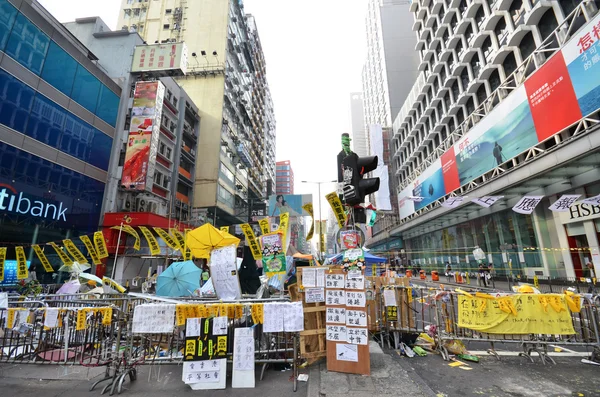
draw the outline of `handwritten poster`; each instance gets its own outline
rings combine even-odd
[[[316,269],[307,267],[303,267],[302,270],[302,285],[306,288],[316,287]]]
[[[348,277],[347,277],[345,281],[345,288],[347,289],[364,290],[365,288],[365,280],[363,275],[352,278]]]
[[[346,309],[344,308],[332,308],[328,307],[327,309],[326,307],[326,323],[342,324],[346,324]]]
[[[254,370],[255,363],[255,359],[254,355],[255,351],[253,328],[236,328],[234,332],[234,344],[233,365],[233,369],[237,371],[250,371]]]
[[[205,383],[218,383],[222,375],[221,370],[221,360],[205,360],[201,361],[183,362],[182,379],[186,384]]]
[[[227,335],[216,335],[213,333],[214,327],[214,318],[199,318],[200,332],[198,336],[190,336],[186,335],[185,342],[184,361],[214,360],[214,359],[226,357],[227,351]],[[188,319],[188,322],[193,319]]]
[[[341,342],[345,342],[346,340],[347,330],[345,326],[330,325],[326,325],[326,339],[330,341]]]
[[[366,296],[364,291],[359,292],[355,292],[347,291],[346,294],[346,306],[351,307],[365,307],[366,305]]]
[[[358,349],[357,345],[338,343],[336,346],[336,356],[337,360],[344,361],[358,362]]]
[[[0,309],[7,309],[8,307],[8,294],[5,292],[1,292],[0,295]]]
[[[284,305],[280,303],[265,303],[263,311],[263,332],[280,332],[284,331],[284,321],[283,319]]]
[[[346,338],[347,342],[351,344],[362,345],[368,345],[368,332],[367,328],[352,328],[348,327],[347,329]]]
[[[366,311],[360,310],[346,310],[346,325],[350,326],[354,326],[367,327],[367,316]]]
[[[44,322],[44,326],[50,328],[55,328],[58,324],[58,320],[59,308],[46,308]]]
[[[214,288],[217,295],[221,300],[235,300],[241,298],[241,290],[238,278],[236,254],[236,247],[232,245],[224,248],[215,249],[211,252],[210,261],[209,260],[210,271]]]
[[[305,299],[306,303],[312,303],[325,302],[325,289],[323,288],[306,288],[305,291]]]
[[[316,287],[325,287],[325,268],[317,268],[316,271]]]
[[[346,300],[345,296],[345,291],[343,290],[328,290],[330,289],[326,290],[326,305],[344,305]]]
[[[397,303],[395,290],[391,289],[385,289],[383,292],[384,304],[386,307],[389,306],[397,306]]]
[[[325,284],[326,288],[344,288],[345,284],[344,285],[344,280],[345,278],[343,274],[326,274],[325,277]]]
[[[201,318],[187,318],[186,325],[186,337],[195,337],[200,336],[201,332],[200,327],[200,322]]]
[[[132,329],[132,333],[171,333],[174,327],[175,313],[175,304],[143,304],[135,307],[134,311]]]
[[[220,317],[214,317],[213,320],[213,335],[227,335],[227,333],[228,317],[224,316]]]
[[[283,312],[283,316],[284,332],[298,332],[304,330],[304,315],[302,302],[292,302],[286,304]]]

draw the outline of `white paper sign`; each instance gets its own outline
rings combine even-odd
[[[236,247],[232,245],[227,247],[212,250],[209,263],[212,282],[218,297],[223,300],[235,300],[241,298],[241,290],[238,278],[236,254]]]
[[[563,195],[557,200],[548,207],[551,211],[556,212],[567,212],[572,205],[577,201],[581,195],[579,193],[574,195]]]
[[[329,305],[344,305],[345,303],[345,291],[343,290],[326,290],[326,304]]]
[[[263,332],[281,332],[284,330],[283,313],[284,306],[280,303],[265,303],[263,311]]]
[[[8,307],[8,294],[5,292],[0,292],[0,309],[7,309]]]
[[[55,328],[58,324],[58,320],[59,308],[46,308],[44,323],[44,326],[50,328]]]
[[[171,333],[174,327],[175,313],[175,304],[143,304],[135,307],[134,311],[132,329],[132,333]]]
[[[193,336],[200,336],[201,332],[200,321],[202,320],[199,318],[187,318],[186,323],[186,336],[192,337]]]
[[[326,274],[325,277],[326,288],[344,288],[344,279],[345,279],[343,274]]]
[[[539,203],[543,198],[545,196],[523,196],[516,205],[512,208],[515,212],[523,214],[531,214]]]
[[[346,295],[346,306],[351,307],[365,307],[366,305],[366,299],[365,292],[347,292]]]
[[[354,279],[360,277],[361,277],[362,273],[360,270],[349,270],[347,274],[347,279]]]
[[[323,268],[320,268],[316,269],[316,287],[325,287],[325,269]]]
[[[187,384],[206,383],[218,383],[222,375],[219,360],[206,360],[204,361],[199,361],[183,362],[182,380]]]
[[[346,338],[348,343],[359,345],[368,345],[368,330],[365,328],[355,328],[347,327],[347,334],[346,332],[347,337]]]
[[[360,275],[360,276],[353,278],[348,277],[345,281],[345,288],[347,289],[364,290],[365,288],[365,281],[364,276]]]
[[[305,299],[306,303],[310,303],[325,302],[325,289],[321,287],[322,288],[309,288],[305,289]]]
[[[326,339],[330,341],[342,342],[346,341],[346,336],[347,330],[345,326],[331,325],[327,325],[326,328]]]
[[[466,197],[454,196],[456,197],[451,197],[447,198],[444,202],[441,203],[441,206],[448,208],[455,208],[461,205]]]
[[[397,303],[395,290],[391,289],[385,289],[383,292],[384,304],[386,307],[389,306],[397,306]]]
[[[224,316],[220,317],[217,317],[213,318],[213,335],[227,335],[228,317]]]
[[[254,359],[255,359],[254,355],[255,349],[253,328],[236,328],[234,332],[234,343],[233,366],[233,370],[244,371],[250,371],[254,370],[255,363]]]
[[[316,287],[316,269],[308,267],[302,267],[302,286],[305,288]]]
[[[482,197],[478,197],[471,199],[472,202],[477,204],[485,208],[488,208],[494,204],[499,200],[505,196],[484,196]]]
[[[346,324],[346,309],[344,308],[329,308],[329,306],[326,310],[326,322],[329,323],[342,324]]]
[[[366,311],[360,310],[346,310],[346,325],[351,326],[356,326],[367,327],[367,316]]]
[[[581,200],[584,203],[591,205],[600,205],[600,195],[596,195],[598,196],[595,196]]]
[[[357,345],[338,343],[336,346],[336,356],[337,360],[341,361],[345,361],[358,362],[358,347]]]
[[[298,332],[304,330],[304,322],[303,307],[302,302],[293,302],[285,304],[283,313],[284,319],[284,332]]]

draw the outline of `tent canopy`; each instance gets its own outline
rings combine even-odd
[[[379,263],[383,263],[387,262],[387,259],[385,258],[375,256],[366,251],[364,253],[365,262],[368,264]],[[330,259],[331,263],[336,263],[342,260],[343,260],[343,251]]]

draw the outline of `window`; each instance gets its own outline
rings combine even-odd
[[[162,155],[166,154],[165,153],[165,150],[166,146],[164,142],[160,141],[159,140],[159,145],[158,152]]]
[[[131,9],[125,9],[124,12],[124,17],[126,18],[130,18],[131,16]]]
[[[558,24],[553,9],[549,8],[544,14],[541,18],[538,24],[539,32],[540,30],[541,39],[544,40],[557,28]]]
[[[37,94],[34,100],[32,108],[25,132],[25,134],[35,139],[52,147],[59,147],[58,145],[61,137],[67,112],[61,107],[42,95]]]
[[[70,97],[73,86],[73,84],[78,64],[72,57],[59,46],[55,42],[51,42],[49,46],[43,70],[41,76],[44,80],[66,95]]]
[[[0,68],[0,123],[19,132],[24,132],[26,122],[29,115],[35,93],[33,89],[13,77]]]
[[[562,9],[565,16],[565,17],[569,15],[572,11],[574,11],[576,7],[580,4],[582,0],[559,0],[559,3]]]
[[[10,34],[12,28],[18,12],[7,0],[0,0],[0,50],[4,50]]]
[[[171,159],[172,149],[169,147],[167,147],[165,153],[165,157],[169,159],[170,161]]]
[[[519,45],[519,48],[521,52],[522,59],[524,60],[530,56],[533,52],[535,50],[536,46],[533,36],[531,32],[529,32],[524,36]]]
[[[93,113],[95,112],[101,84],[99,80],[86,69],[79,64],[75,77],[71,98],[74,100],[86,109]]]
[[[482,104],[485,100],[487,97],[487,93],[485,88],[485,84],[481,84],[477,91],[477,100],[479,104]]]
[[[172,13],[172,9],[166,9],[165,12],[166,15],[168,15]]]
[[[117,118],[120,99],[116,94],[103,84],[101,84],[99,98],[95,114],[108,124],[115,127]]]
[[[168,30],[170,27],[170,25],[168,24],[164,24],[163,27],[164,30]]]
[[[155,171],[153,179],[154,183],[160,186],[162,185],[163,175],[163,174],[157,171]]]
[[[48,37],[23,15],[19,13],[16,18],[12,31],[8,39],[5,52],[29,70],[37,75],[41,73],[42,67],[46,54],[50,40]]]
[[[517,66],[516,64],[516,60],[513,52],[511,51],[506,57],[504,60],[503,65],[506,77],[510,76],[513,73]]]

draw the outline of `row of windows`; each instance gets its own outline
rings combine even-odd
[[[68,111],[34,90],[2,69],[0,69],[0,123],[70,155],[104,170],[107,170],[113,141],[111,137],[94,128]]]
[[[119,103],[119,97],[45,34],[22,14],[17,11],[7,0],[0,0],[0,49],[10,56],[33,73],[41,77],[51,85],[112,126],[116,125]]]

